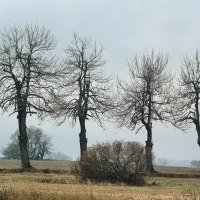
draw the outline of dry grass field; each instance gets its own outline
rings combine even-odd
[[[23,172],[19,170],[20,165],[20,161],[16,160],[0,160],[0,200],[48,200],[62,200],[66,199],[71,200],[101,200],[99,199],[108,200],[142,200],[146,199],[151,200],[160,200],[164,199],[177,200],[181,199],[185,200],[187,199],[193,200],[200,199],[200,191],[197,189],[200,188],[200,181],[196,176],[200,175],[200,171],[197,169],[189,168],[167,167],[156,167],[156,170],[160,172],[159,174],[168,174],[168,177],[163,177],[155,176],[147,178],[147,185],[142,187],[128,186],[121,184],[112,184],[108,183],[96,184],[88,182],[89,183],[80,183],[68,172],[70,163],[62,161],[33,161],[32,164],[35,168],[43,170],[30,172]],[[177,178],[174,174],[178,175],[182,174],[182,178]],[[173,174],[172,178],[169,174]]]

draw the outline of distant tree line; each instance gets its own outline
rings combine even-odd
[[[28,145],[28,153],[30,160],[41,160],[45,159],[58,160],[72,160],[70,157],[61,152],[55,152],[53,149],[53,145],[51,141],[51,136],[47,134],[44,133],[42,129],[34,127],[35,126],[31,126],[27,128]],[[7,147],[2,148],[1,152],[4,157],[10,159],[20,159],[21,157],[19,142],[19,130],[17,129],[10,137],[11,142],[7,144]]]
[[[28,130],[26,127],[27,114],[36,114],[41,120],[48,118],[55,121],[59,125],[70,119],[73,126],[78,121],[80,128],[79,139],[81,160],[87,149],[88,139],[86,133],[86,120],[93,119],[96,123],[103,128],[105,120],[115,123],[118,128],[125,127],[138,133],[141,129],[145,129],[147,133],[147,137],[145,149],[146,161],[146,172],[153,172],[153,128],[158,122],[166,122],[184,131],[189,129],[195,127],[198,137],[197,142],[200,146],[200,123],[199,114],[200,82],[199,55],[197,50],[194,60],[187,56],[183,57],[181,70],[178,78],[167,70],[168,59],[168,55],[160,53],[156,54],[153,50],[150,54],[144,54],[140,57],[135,54],[128,62],[128,66],[130,74],[130,81],[121,80],[120,77],[107,76],[101,68],[107,63],[103,56],[104,46],[98,47],[97,43],[92,41],[91,37],[80,37],[77,33],[73,33],[71,43],[68,43],[64,51],[64,56],[60,58],[53,54],[57,43],[50,30],[40,26],[36,23],[30,23],[22,27],[15,25],[10,27],[6,27],[1,31],[0,40],[0,106],[4,112],[10,111],[10,114],[17,114],[18,126],[18,135],[19,149],[21,160],[22,168],[31,168],[29,159],[36,158],[43,158],[43,150],[34,151],[34,146],[31,142],[32,135],[28,137]]]

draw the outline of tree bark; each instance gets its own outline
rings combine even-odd
[[[196,118],[193,122],[195,123],[198,137],[197,142],[197,143],[200,147],[200,127],[199,116],[200,118],[199,113],[199,92],[198,88],[194,87],[194,88],[196,92],[195,104],[195,108],[196,112],[195,111]]]
[[[27,139],[26,122],[26,112],[22,111],[19,111],[18,114],[17,119],[18,117],[19,134],[19,143],[21,155],[21,164],[22,168],[26,169],[31,168],[33,167],[30,164],[28,152],[27,143],[28,137]]]
[[[199,146],[200,148],[200,127],[196,127],[198,139],[197,138],[197,143]]]
[[[152,158],[152,147],[146,146],[145,148],[146,162],[146,172],[148,173],[152,173],[153,169]]]
[[[153,163],[152,159],[153,161],[152,151],[153,147],[152,138],[152,132],[151,127],[148,127],[147,130],[147,139],[145,148],[146,162],[146,172],[149,173],[155,172],[154,168],[153,167]]]
[[[81,155],[81,159],[83,158],[83,154],[86,150],[87,152],[87,143],[86,132],[85,123],[85,119],[83,119],[79,118],[80,126],[81,132],[80,130],[79,139],[80,145]]]

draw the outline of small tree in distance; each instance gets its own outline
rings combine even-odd
[[[12,159],[10,158],[15,159],[19,159],[21,158],[20,147],[19,149],[19,144],[18,140],[17,142],[15,141],[10,142],[12,143],[7,144],[7,147],[3,147],[1,150],[1,154],[5,157],[4,158]],[[11,137],[10,138],[11,140]]]
[[[161,166],[167,166],[168,162],[168,160],[164,158],[159,158],[158,160],[158,164]]]
[[[192,160],[191,162],[191,166],[194,167],[195,167],[199,168],[200,166],[200,160]]]

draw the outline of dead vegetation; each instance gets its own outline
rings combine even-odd
[[[69,167],[61,168],[58,166],[54,168],[35,169],[30,171],[25,171],[18,168],[8,168],[4,166],[4,169],[0,169],[0,200],[42,200],[61,200],[65,199],[70,200],[146,200],[144,199],[153,200],[196,200],[200,199],[200,191],[197,189],[200,188],[199,175],[199,171],[192,168],[176,168],[164,167],[158,171],[161,171],[147,178],[147,184],[144,186],[129,186],[124,183],[94,182],[90,181],[82,182],[70,173]],[[59,165],[59,161],[55,163]],[[2,168],[1,163],[0,168]]]
[[[41,173],[39,172],[46,174],[52,173],[59,174],[68,174],[72,173],[68,170],[56,168],[54,169],[49,168],[41,169],[32,168],[28,169],[18,168],[11,168],[9,169],[0,169],[0,173],[24,173],[28,172],[35,173]]]
[[[81,159],[75,162],[71,166],[71,172],[78,178],[83,181],[89,180],[96,183],[101,182],[120,183],[124,183],[128,185],[142,186],[146,185],[146,177],[144,173],[140,173],[145,170],[145,154],[144,147],[141,143],[137,142],[133,142],[117,141],[109,142],[98,143],[90,147],[89,147],[87,151],[83,153]]]

